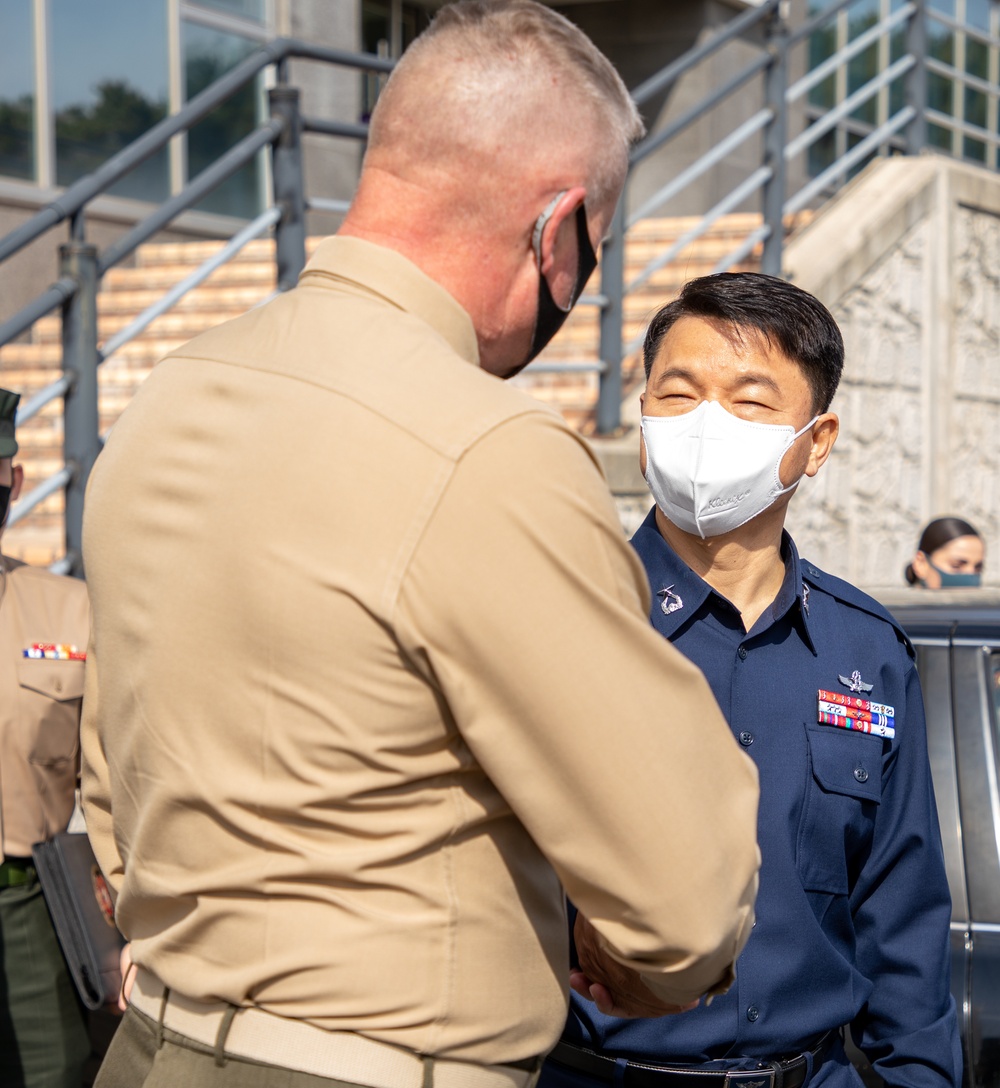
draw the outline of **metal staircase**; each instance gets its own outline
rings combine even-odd
[[[29,490],[11,513],[7,541],[33,561],[53,561],[55,568],[80,573],[80,531],[85,483],[107,428],[127,402],[133,387],[163,353],[202,329],[294,283],[306,259],[305,211],[343,211],[346,204],[304,192],[302,132],[364,140],[365,125],[301,115],[298,91],[287,83],[289,58],[374,72],[391,70],[387,60],[280,39],[270,42],[0,242],[0,262],[65,222],[69,239],[60,246],[60,279],[0,327],[0,384],[27,392],[19,413],[20,432],[31,449]],[[633,153],[630,180],[721,104],[737,99],[754,110],[699,158],[674,171],[636,208],[627,189],[603,252],[600,270],[558,342],[518,380],[555,403],[579,426],[607,435],[619,428],[621,399],[636,375],[635,358],[645,316],[691,276],[759,262],[764,271],[780,275],[783,243],[798,215],[819,206],[874,154],[919,153],[927,143],[927,76],[945,69],[956,84],[984,82],[927,55],[927,0],[903,2],[811,69],[802,59],[814,36],[840,19],[854,0],[836,0],[802,26],[791,27],[783,16],[783,0],[762,0],[632,92],[640,106],[653,102],[735,41],[755,43],[753,59],[650,135]],[[275,73],[268,119],[113,245],[100,252],[87,241],[87,204],[267,69]],[[266,148],[270,154],[274,204],[225,243],[149,247],[151,238]],[[673,202],[738,152],[752,163],[729,192],[684,222],[666,217]],[[814,89],[881,42],[886,64],[833,108],[817,114],[808,104]],[[811,148],[849,124],[852,135],[843,153],[811,175],[801,167]],[[882,103],[879,124],[857,120],[874,100]],[[996,152],[998,134],[976,131]],[[948,117],[932,111],[933,124],[945,127]],[[791,176],[808,178],[794,187]]]

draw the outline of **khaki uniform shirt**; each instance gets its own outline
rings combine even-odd
[[[66,828],[73,809],[78,768],[80,711],[84,685],[84,661],[77,660],[36,659],[23,656],[35,644],[74,646],[84,651],[89,635],[88,591],[82,582],[0,556],[0,844],[3,856],[29,857],[32,845]]]
[[[480,369],[473,325],[452,297],[399,254],[353,238],[325,240],[295,290],[190,342],[159,365],[116,426],[90,480],[84,546],[95,619],[83,724],[85,816],[98,858],[117,891],[117,917],[138,961],[180,993],[241,1003],[440,1056],[494,1064],[538,1055],[556,1041],[566,1013],[568,954],[563,885],[624,963],[641,969],[661,994],[682,1003],[731,978],[731,966],[750,929],[757,870],[755,769],[735,744],[702,676],[648,625],[646,575],[624,540],[605,482],[585,444],[549,409]]]

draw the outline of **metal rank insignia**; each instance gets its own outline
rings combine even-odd
[[[677,593],[673,592],[674,587],[673,584],[658,591],[658,595],[661,599],[661,609],[664,614],[668,615],[680,610],[684,607],[683,600]]]
[[[23,650],[21,655],[25,658],[36,659],[86,661],[86,652],[79,650],[77,646],[66,644],[34,643],[29,647]]]
[[[889,739],[895,737],[894,720],[895,710],[891,705],[879,703],[851,695],[818,689],[818,723],[825,724],[872,734]]]

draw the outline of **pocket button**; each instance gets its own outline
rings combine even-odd
[[[853,773],[855,778],[859,783],[863,783],[867,781],[869,776],[868,772],[864,767],[859,765],[855,769]]]

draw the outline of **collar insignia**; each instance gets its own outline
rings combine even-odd
[[[807,617],[809,614],[809,600],[810,590],[808,585],[803,580],[802,587],[802,607]]]
[[[668,615],[680,610],[684,607],[682,598],[677,594],[673,592],[673,583],[669,586],[665,587],[658,591],[658,595],[661,599],[661,609],[664,614]]]
[[[867,683],[862,680],[860,670],[855,670],[851,673],[850,678],[840,675],[838,677],[840,683],[846,686],[851,692],[858,693],[866,693],[872,691],[874,684]]]

